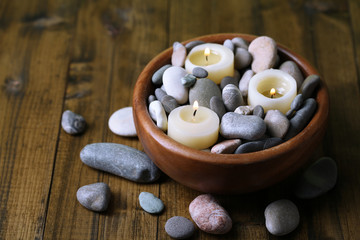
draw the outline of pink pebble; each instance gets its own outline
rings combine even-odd
[[[173,51],[172,55],[171,62],[173,66],[177,66],[181,67],[184,65],[186,57],[186,49],[182,44],[178,42],[174,42],[173,47]]]
[[[229,215],[225,209],[221,206],[220,206],[216,200],[212,195],[208,194],[204,194],[197,197],[190,203],[189,207],[189,211],[192,218],[199,228],[203,231],[214,234],[224,234],[230,231],[232,227],[232,221]]]
[[[239,139],[233,139],[229,140],[226,140],[219,143],[215,145],[211,148],[211,153],[222,154],[230,154],[234,153],[235,150],[240,146],[241,142],[241,140]]]

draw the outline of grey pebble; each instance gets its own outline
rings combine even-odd
[[[320,77],[317,75],[309,75],[304,81],[300,88],[299,93],[300,93],[304,96],[303,97],[304,100],[312,96],[313,93],[315,89],[320,83]]]
[[[251,64],[252,60],[252,56],[251,55],[246,49],[242,48],[237,48],[234,57],[234,67],[237,69],[242,69],[247,67]]]
[[[268,138],[261,140],[257,141],[253,141],[242,144],[235,150],[235,154],[247,153],[259,151],[267,149],[278,145],[284,142],[283,141],[283,140],[279,138]]]
[[[152,77],[152,82],[156,85],[160,85],[162,84],[162,80],[163,74],[165,71],[167,69],[173,65],[170,64],[168,64],[163,66],[155,72]]]
[[[235,47],[239,48],[243,48],[247,50],[249,45],[249,43],[243,39],[239,37],[236,37],[231,40],[235,46]]]
[[[148,98],[148,102],[149,104],[154,101],[158,99],[153,95],[150,95]]]
[[[237,86],[236,86],[232,84],[229,84],[225,86],[222,91],[222,97],[225,107],[228,111],[233,111],[239,106],[244,104],[244,101],[240,91]]]
[[[224,77],[221,81],[220,86],[221,90],[222,89],[227,85],[230,84],[234,84],[232,85],[238,86],[239,82],[239,80],[237,78],[229,76]]]
[[[159,178],[161,172],[146,154],[136,149],[125,145],[113,143],[93,143],[85,146],[80,153],[80,157],[83,163],[91,167],[114,174],[135,182],[153,182]]]
[[[77,199],[81,205],[90,210],[99,212],[104,211],[107,209],[110,200],[111,194],[110,188],[107,184],[102,182],[97,182],[99,183],[95,183],[83,186],[79,188],[76,194]]]
[[[264,118],[264,114],[265,114],[263,107],[260,105],[258,105],[254,107],[253,111],[253,115],[260,117],[260,118]]]
[[[234,112],[242,115],[251,115],[253,111],[253,108],[251,106],[247,105],[248,106],[240,106],[235,109]]]
[[[222,117],[220,127],[220,132],[222,136],[229,139],[238,138],[249,140],[256,140],[261,138],[265,133],[266,129],[266,125],[263,119],[257,116],[251,115],[242,115],[232,112],[228,112]]]
[[[279,70],[283,71],[287,73],[292,76],[295,80],[297,84],[297,89],[299,89],[302,84],[304,80],[304,78],[301,71],[298,66],[294,61],[285,61],[280,65]]]
[[[217,96],[213,96],[210,100],[210,109],[213,110],[218,116],[220,120],[222,117],[226,112],[225,106],[221,97]]]
[[[233,78],[237,80],[238,84],[239,83],[241,76],[240,72],[238,70],[234,69],[234,74]]]
[[[174,216],[167,220],[166,224],[165,225],[165,230],[168,235],[173,238],[178,239],[185,239],[189,238],[193,235],[195,231],[195,227],[193,223],[188,219],[184,217],[180,216]]]
[[[274,137],[283,138],[289,129],[290,123],[288,119],[283,113],[278,110],[268,110],[264,119],[265,123],[266,123],[267,129],[271,136]]]
[[[183,86],[184,85],[186,87],[190,87],[194,85],[196,81],[196,77],[192,74],[186,74],[185,76],[181,78],[181,82]]]
[[[286,114],[285,114],[288,119],[291,119],[295,113],[297,111],[290,109],[289,109]]]
[[[267,230],[272,234],[276,236],[282,236],[287,234],[291,232],[296,229],[300,221],[300,217],[298,209],[296,205],[291,201],[286,199],[276,200],[278,201],[273,202],[267,206],[264,213],[265,217],[266,225]]]
[[[219,143],[218,143],[211,148],[211,153],[220,154],[232,154],[239,146],[242,142],[241,139],[229,139],[231,140],[226,140]]]
[[[73,112],[69,110],[63,111],[61,123],[63,130],[69,134],[74,135],[79,134],[84,132],[86,128],[86,122],[84,118],[80,115]]]
[[[190,105],[193,105],[194,101],[197,100],[199,104],[199,106],[203,106],[209,108],[210,108],[210,99],[214,96],[222,97],[221,92],[218,86],[211,80],[207,78],[199,78],[201,79],[197,79],[196,83],[193,86],[189,91],[189,99]]]
[[[234,52],[235,48],[234,44],[233,43],[230,39],[226,39],[223,44],[224,46],[228,48],[233,52]]]
[[[247,97],[248,93],[248,89],[250,80],[254,75],[254,73],[251,69],[246,71],[245,72],[239,82],[239,89],[243,97]]]
[[[172,55],[171,60],[172,65],[175,66],[181,67],[184,65],[187,53],[187,51],[185,47],[180,43],[178,42],[174,42],[173,47],[173,51]]]
[[[294,190],[295,195],[299,198],[304,199],[310,199],[315,198],[322,195],[332,189],[335,185],[337,181],[337,164],[332,158],[328,157],[322,157],[315,162],[309,167],[305,171],[299,178],[297,181],[296,186]]]
[[[158,88],[156,89],[155,90],[155,94],[156,98],[160,101],[162,101],[162,98],[168,94],[163,90],[164,89]]]
[[[195,67],[193,70],[192,74],[196,77],[199,78],[206,78],[208,75],[208,73],[204,68],[200,67]]]
[[[205,43],[204,41],[196,40],[194,41],[192,41],[186,44],[185,47],[188,53],[189,52],[194,48],[194,47]]]
[[[290,107],[292,110],[296,111],[300,109],[304,101],[303,95],[302,94],[298,94],[294,99],[291,104]]]
[[[317,105],[316,101],[312,98],[307,98],[302,107],[295,114],[290,120],[290,126],[288,131],[286,135],[285,134],[285,139],[287,140],[293,137],[303,130],[304,128],[308,123],[312,117],[316,109]]]
[[[145,211],[152,214],[156,214],[160,213],[164,209],[164,205],[161,199],[157,198],[154,194],[147,192],[141,192],[139,195],[139,203],[140,205],[143,209]]]
[[[164,108],[165,112],[169,113],[176,108],[180,106],[179,105],[175,98],[173,98],[173,97],[169,95],[165,95],[162,99],[161,102]]]

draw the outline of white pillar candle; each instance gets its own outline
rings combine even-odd
[[[232,51],[223,45],[210,43],[199,45],[193,48],[188,55],[185,62],[185,68],[188,73],[192,73],[193,69],[196,67],[201,67],[205,69],[208,73],[208,78],[215,82],[216,84],[220,84],[221,80],[225,77],[234,75],[234,55]],[[206,49],[210,50],[210,54],[205,54]]]
[[[280,111],[285,114],[290,108],[291,103],[295,97],[297,93],[296,81],[292,76],[287,73],[280,70],[274,69],[269,69],[258,73],[252,77],[249,83],[248,94],[248,104],[255,108],[256,105],[260,105],[264,108],[265,112],[271,109],[275,110],[276,109]],[[275,89],[275,93],[270,93],[271,89]]]
[[[218,138],[219,128],[219,119],[216,113],[209,109],[205,107],[198,107],[195,116],[193,106],[188,105],[179,107],[170,112],[168,119],[168,136],[180,143],[195,149],[204,149],[209,147],[216,143]]]

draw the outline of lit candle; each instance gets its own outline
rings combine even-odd
[[[185,62],[185,68],[188,73],[192,73],[193,69],[196,67],[201,67],[205,69],[208,73],[208,78],[215,82],[216,84],[220,84],[221,80],[225,77],[234,75],[234,55],[232,51],[223,45],[210,43],[199,45],[193,48],[188,55]]]
[[[170,112],[168,119],[168,136],[180,143],[193,148],[198,149],[204,149],[209,147],[216,143],[218,138],[219,126],[219,119],[216,113],[209,109],[208,108],[196,105],[197,101],[195,101],[193,106],[188,105],[179,107]]]
[[[248,104],[255,108],[256,105],[260,105],[264,108],[265,112],[271,109],[275,110],[276,109],[280,111],[285,114],[290,108],[291,103],[295,97],[297,93],[296,80],[290,75],[280,70],[273,69],[269,69],[258,73],[252,77],[249,83],[248,94]]]

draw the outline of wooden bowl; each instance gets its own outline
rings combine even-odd
[[[169,48],[153,58],[143,70],[138,78],[133,95],[133,113],[138,136],[147,154],[161,170],[174,180],[193,189],[208,193],[218,193],[222,194],[251,192],[268,187],[283,180],[292,174],[308,162],[310,156],[322,140],[326,130],[329,108],[329,101],[328,92],[325,84],[322,81],[316,95],[317,109],[312,119],[300,133],[291,139],[275,147],[257,152],[244,154],[214,154],[190,148],[179,143],[170,138],[155,125],[149,114],[147,100],[149,95],[154,94],[154,88],[151,79],[154,72],[164,65],[170,63],[173,48]],[[318,73],[305,59],[278,43],[278,52],[282,60],[290,59],[297,63],[305,76]],[[257,36],[242,34],[217,34],[198,37],[184,42],[183,44],[195,40],[222,44],[224,40],[240,37],[250,42]]]

